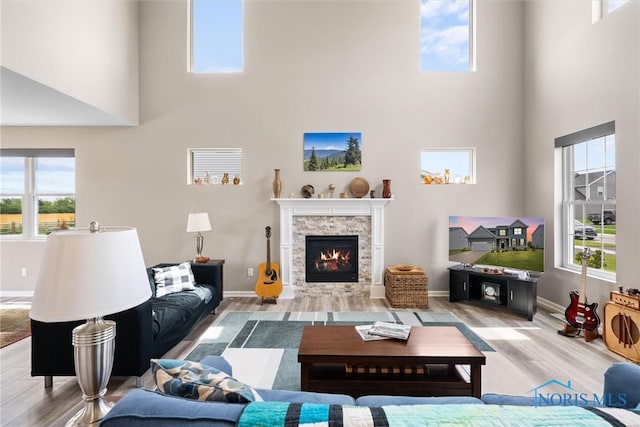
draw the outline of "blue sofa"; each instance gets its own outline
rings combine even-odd
[[[348,395],[278,390],[256,389],[266,403],[283,402],[292,403],[365,407],[374,408],[393,405],[396,410],[411,406],[415,410],[434,413],[441,412],[449,417],[456,417],[465,412],[473,413],[475,417],[484,417],[482,421],[487,422],[487,417],[501,416],[500,412],[507,412],[511,420],[516,420],[520,417],[530,417],[532,414],[523,414],[522,410],[528,410],[536,415],[544,416],[543,408],[535,408],[534,397],[486,394],[480,399],[472,397],[416,397],[379,395],[363,396],[355,399]],[[156,391],[136,389],[126,394],[112,409],[102,422],[100,427],[151,426],[155,427],[194,426],[236,426],[247,404],[212,402],[204,402],[178,397],[168,396]],[[624,405],[616,405],[628,408],[634,408],[640,404],[640,367],[629,363],[615,363],[604,373],[604,394],[608,393],[615,394],[624,393]],[[567,425],[581,425],[580,421],[574,418],[574,412],[581,411],[588,416],[593,416],[592,411],[586,411],[579,407],[556,406],[544,408],[552,412],[557,423],[560,411],[573,422]],[[232,368],[224,358],[216,356],[209,356],[200,361],[204,365],[211,366],[232,375]],[[259,423],[254,421],[247,425],[272,425],[267,422]],[[518,425],[502,420],[500,425]]]

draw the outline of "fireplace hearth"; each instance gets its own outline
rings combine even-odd
[[[317,236],[309,235],[305,237],[305,282],[358,282],[358,235],[321,235]]]

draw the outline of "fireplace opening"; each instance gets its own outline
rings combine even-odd
[[[358,282],[358,235],[348,236],[327,235],[315,236],[308,235],[305,239],[305,261],[305,282]]]

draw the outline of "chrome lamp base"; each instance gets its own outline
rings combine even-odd
[[[197,254],[196,258],[193,260],[197,263],[205,263],[210,260],[209,259],[208,257],[203,257],[202,254],[203,247],[204,241],[204,237],[199,231],[195,237],[195,247]]]
[[[114,356],[116,331],[115,322],[98,317],[99,318],[88,319],[86,323],[73,329],[72,336],[76,377],[83,394],[83,408],[66,423],[66,427],[83,427],[88,426],[97,427],[113,405],[104,399],[112,369]]]

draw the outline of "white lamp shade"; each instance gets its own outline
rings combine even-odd
[[[190,213],[188,217],[187,232],[194,232],[209,231],[212,229],[209,218],[208,213]]]
[[[151,290],[143,256],[135,228],[115,227],[92,233],[88,230],[83,229],[55,232],[48,236],[42,264],[35,289],[30,315],[32,319],[45,322],[59,322],[94,318],[115,313],[137,306],[151,297]]]

